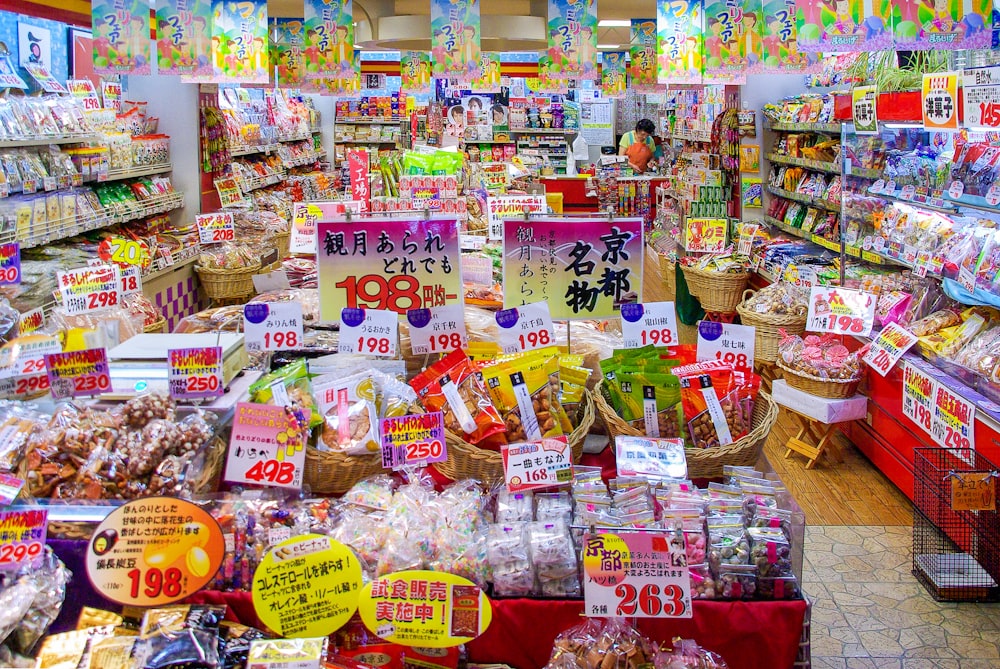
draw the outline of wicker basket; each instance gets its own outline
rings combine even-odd
[[[144,333],[164,333],[167,331],[166,327],[167,323],[166,318],[161,316],[158,320],[153,323],[149,325],[144,325]]]
[[[344,494],[359,481],[384,471],[382,465],[381,454],[352,456],[341,453],[321,451],[312,446],[307,446],[305,453],[304,483],[310,487],[313,493],[328,494]]]
[[[676,296],[676,263],[668,257],[662,254],[657,253],[660,271],[668,295],[672,296]]]
[[[782,330],[791,335],[801,334],[805,329],[807,319],[806,315],[780,315],[765,313],[758,313],[746,308],[744,304],[753,296],[754,291],[746,290],[743,295],[743,301],[736,308],[742,324],[755,327],[755,362],[773,363],[777,359]]]
[[[289,230],[288,232],[275,233],[272,238],[275,246],[278,252],[278,262],[280,262],[289,255],[290,239],[291,234]]]
[[[776,364],[783,372],[782,376],[789,386],[810,394],[825,398],[838,399],[853,397],[857,392],[862,379],[845,380],[823,379],[802,373],[791,369],[786,366],[781,358],[777,358]]]
[[[709,312],[732,313],[741,301],[750,274],[745,271],[740,273],[714,272],[686,266],[682,264],[681,268],[684,273],[689,292],[698,299],[703,309]]]
[[[195,270],[207,297],[214,300],[250,298],[255,292],[252,277],[260,271],[261,267],[259,263],[252,266],[236,270],[222,270],[196,266]]]

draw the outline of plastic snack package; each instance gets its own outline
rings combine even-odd
[[[782,600],[799,599],[801,595],[797,579],[793,576],[771,577],[766,577],[760,576],[757,581],[757,598],[764,600]]]
[[[601,631],[602,626],[600,620],[593,618],[588,618],[582,622],[558,634],[553,643],[553,649],[548,666],[553,666],[552,662],[560,662],[559,667],[574,666],[584,667],[585,657],[590,648],[596,643]],[[568,659],[572,661],[570,665],[563,664]]]
[[[494,592],[499,596],[526,596],[533,593],[535,584],[534,574],[527,544],[525,523],[513,523],[501,524],[490,525],[487,548],[487,558],[493,573]]]
[[[535,495],[535,519],[539,521],[556,521],[561,520],[568,525],[572,522],[573,508],[572,499],[569,493],[565,492],[559,492],[557,493],[540,493]]]
[[[756,565],[738,564],[721,564],[717,570],[716,592],[719,597],[727,599],[754,599],[757,587],[757,569]]]
[[[531,559],[540,587],[540,593],[544,596],[556,596],[563,597],[578,596],[581,591],[579,578],[577,557],[569,531],[569,527],[562,522],[549,522],[539,521],[528,524],[529,550]]]
[[[750,527],[747,532],[751,542],[750,562],[757,567],[759,575],[763,577],[783,577],[792,575],[791,547],[788,537],[779,529]]]
[[[518,522],[527,522],[533,520],[533,496],[531,491],[511,493],[504,487],[497,492],[496,503],[495,522],[504,524]]]
[[[378,433],[378,415],[374,382],[370,373],[364,372],[336,380],[318,376],[314,388],[320,413],[325,419],[319,442],[320,450],[339,451],[351,455],[371,454],[379,450]]]
[[[148,610],[144,615],[140,631],[140,641],[136,646],[136,655],[142,658],[140,666],[146,669],[166,669],[170,667],[183,667],[191,664],[213,667],[217,666],[220,660],[218,636],[220,623],[225,613],[225,606],[185,605]]]
[[[689,564],[689,571],[691,587],[691,595],[693,599],[714,599],[716,596],[716,583],[708,564],[701,564]]]
[[[484,382],[496,407],[506,424],[506,437],[510,442],[535,441],[548,437],[557,437],[563,434],[547,371],[538,356],[524,355],[511,359],[502,359],[481,367]],[[556,366],[556,358],[550,358]]]
[[[694,447],[699,448],[727,445],[744,436],[748,431],[735,390],[735,375],[731,366],[724,363],[714,361],[676,368],[673,373],[680,378],[682,404],[688,435]]]
[[[305,411],[308,418],[308,424],[310,428],[323,424],[323,416],[318,411],[313,397],[311,384],[307,369],[306,361],[302,359],[280,368],[263,376],[251,385],[248,390],[252,401],[259,403],[286,406]]]
[[[660,664],[656,665],[660,669],[729,669],[728,665],[724,659],[716,653],[701,648],[696,641],[674,638],[672,650],[664,653]]]
[[[728,516],[707,517],[707,525],[709,546],[708,557],[708,563],[717,574],[721,564],[748,564],[750,544],[742,520],[742,516],[732,515]]]
[[[623,416],[632,427],[643,431],[646,436],[656,438],[675,438],[682,437],[681,428],[682,407],[680,382],[677,377],[670,374],[644,373],[623,373],[618,375],[618,380],[624,396],[625,407]]]

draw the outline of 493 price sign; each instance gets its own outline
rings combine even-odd
[[[806,330],[812,332],[867,336],[873,327],[877,300],[874,295],[860,291],[833,287],[821,287],[813,286],[810,292]]]

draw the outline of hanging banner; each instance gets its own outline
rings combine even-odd
[[[744,84],[748,64],[744,34],[746,27],[744,20],[743,0],[707,0],[705,4],[704,17],[704,68],[706,80],[721,83]],[[754,33],[757,26],[754,22]]]
[[[467,82],[478,76],[480,69],[480,43],[481,29],[479,0],[431,0],[430,12],[431,20],[433,76],[440,78],[454,78]]]
[[[895,49],[924,50],[988,49],[991,45],[992,36],[991,25],[992,3],[988,0],[926,0],[920,3],[909,0],[892,0],[893,29],[894,27]]]
[[[401,51],[400,61],[401,93],[410,95],[427,94],[432,91],[432,84],[430,54],[422,51]]]
[[[548,0],[548,55],[552,61],[551,74],[554,79],[594,80],[597,72],[597,0]]]
[[[204,76],[212,74],[211,34],[212,16],[212,8],[209,0],[159,0],[156,9],[156,41],[158,73]]]
[[[267,6],[266,0],[243,0],[236,2],[215,0],[213,16],[213,56],[216,80],[234,83],[269,83],[269,68]]]
[[[921,104],[924,129],[930,131],[948,129],[957,130],[959,122],[958,115],[959,100],[958,93],[958,84],[959,72],[945,72],[943,73],[927,74],[923,75],[921,98]]]
[[[657,84],[657,54],[658,48],[657,21],[653,19],[632,19],[631,26],[630,55],[630,87],[639,93],[654,92]]]
[[[501,65],[500,54],[495,52],[484,52],[481,54],[480,71],[480,76],[471,83],[471,90],[476,93],[500,93],[501,89]]]
[[[148,0],[93,0],[92,5],[92,21],[94,73],[101,75],[115,75],[124,74],[151,75],[150,54],[150,8]]]
[[[760,28],[761,39],[760,50],[760,60],[757,65],[751,64],[748,73],[786,73],[790,71],[805,71],[811,63],[818,63],[818,55],[801,53],[797,43],[796,12],[795,0],[762,0]]]
[[[556,79],[551,76],[551,59],[547,54],[539,57],[538,64],[538,77],[535,79],[526,79],[526,85],[532,92],[540,94],[564,94],[568,93],[568,80]]]
[[[271,65],[276,71],[276,82],[277,86],[298,87],[304,82],[304,60],[305,24],[302,19],[279,18],[275,20],[274,27],[275,39],[271,46]]]
[[[615,51],[613,52],[603,52],[601,56],[602,63],[601,68],[601,92],[604,97],[611,98],[621,98],[625,93],[626,88],[627,54],[623,51]]]
[[[355,56],[352,0],[305,0],[304,7],[305,41],[304,55],[305,79],[310,80],[329,78],[338,79],[350,77],[354,70],[354,60]]]
[[[893,46],[891,27],[890,0],[833,0],[827,3],[816,0],[796,0],[796,24],[798,48],[805,52],[853,52],[891,50]]]
[[[665,0],[658,0],[657,38],[657,79],[659,83],[701,83],[703,74],[704,24],[704,11],[701,2],[681,2]]]

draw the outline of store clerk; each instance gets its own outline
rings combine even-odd
[[[647,169],[648,164],[653,157],[656,150],[656,146],[652,136],[655,131],[655,124],[650,119],[642,119],[637,122],[635,129],[624,134],[619,143],[619,155],[628,157],[629,165],[638,173],[644,173]]]

